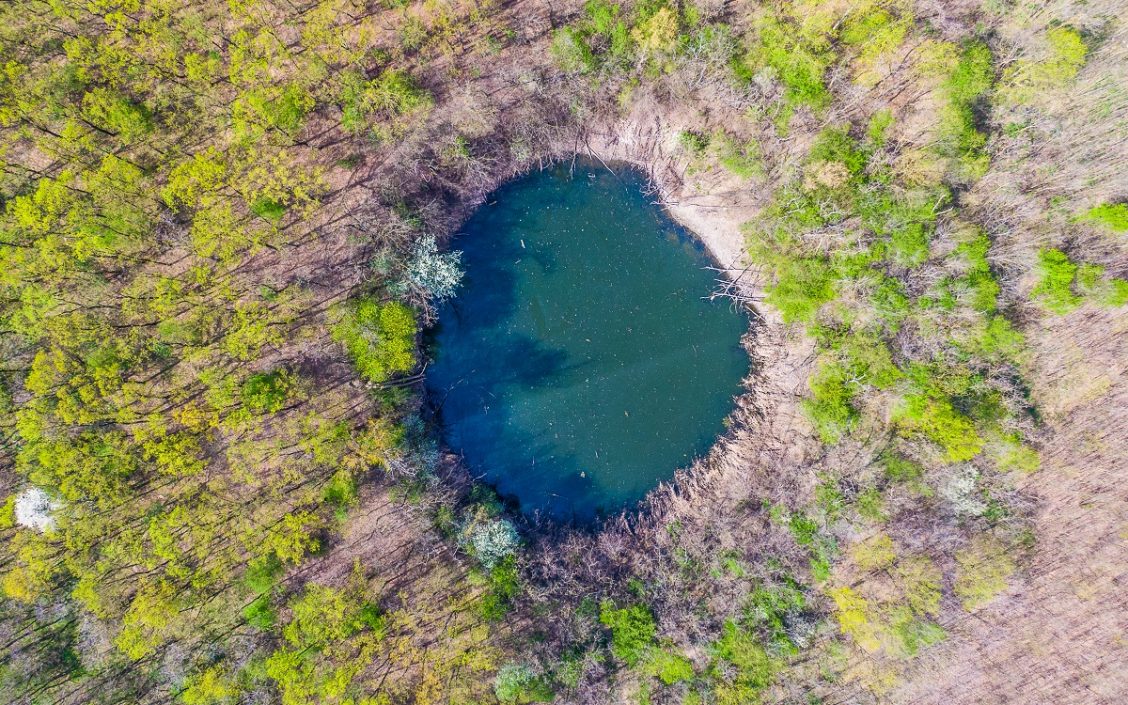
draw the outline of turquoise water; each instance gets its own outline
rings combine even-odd
[[[464,226],[450,247],[462,250],[466,275],[457,296],[440,307],[437,327],[430,332],[427,389],[447,447],[462,455],[471,472],[494,485],[503,496],[516,500],[523,511],[581,522],[634,505],[655,485],[706,452],[719,434],[750,365],[740,342],[749,320],[725,303],[702,300],[713,289],[715,276],[699,243],[641,192],[646,182],[638,172],[623,168],[614,174],[598,164],[578,163],[572,178],[568,164],[520,178],[497,190]]]

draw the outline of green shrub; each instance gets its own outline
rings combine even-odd
[[[293,376],[285,370],[279,369],[271,372],[254,374],[247,378],[243,385],[241,394],[244,405],[251,411],[259,413],[276,413],[284,407],[290,395],[294,385]]]
[[[822,257],[786,258],[777,264],[775,271],[776,283],[769,287],[765,302],[779,310],[785,323],[810,322],[822,305],[834,299],[836,295],[834,283],[835,273],[827,260]]]
[[[938,138],[935,146],[940,155],[951,160],[953,165],[950,170],[958,180],[974,180],[984,173],[988,164],[988,157],[983,151],[987,137],[977,128],[975,111],[979,101],[993,85],[994,79],[993,57],[988,46],[980,42],[971,42],[964,47],[954,68],[944,85],[949,101],[942,111]]]
[[[806,609],[807,601],[802,585],[789,576],[785,576],[780,580],[757,585],[746,600],[741,623],[741,629],[757,636],[769,653],[780,656],[793,656],[798,654],[802,645],[796,643],[792,637],[796,618]]]
[[[143,138],[153,130],[154,126],[152,115],[148,108],[109,88],[97,87],[84,95],[82,101],[82,116],[91,123],[115,134],[123,143],[130,144]]]
[[[858,177],[862,175],[867,164],[868,156],[850,135],[847,127],[827,127],[818,133],[810,149],[808,157],[808,162],[834,162],[843,164],[852,177]]]
[[[486,621],[500,621],[511,610],[513,601],[521,591],[517,565],[514,556],[508,556],[488,571],[487,580],[488,591],[482,598],[479,604],[479,612]]]
[[[383,140],[399,135],[414,121],[421,121],[430,111],[434,104],[433,97],[408,72],[387,68],[376,78],[366,81],[363,75],[356,72],[343,73],[341,93],[339,99],[342,111],[342,127],[350,132],[359,133],[371,125],[373,135]]]
[[[946,638],[947,633],[941,626],[929,620],[917,618],[909,607],[899,606],[890,609],[882,616],[886,626],[888,649],[892,654],[901,658],[910,658],[916,655],[921,649],[938,643]]]
[[[873,386],[879,389],[888,389],[904,376],[893,360],[888,344],[877,335],[869,332],[852,332],[847,334],[840,348],[843,358],[842,364],[848,377]]]
[[[1097,205],[1090,209],[1083,215],[1083,219],[1096,223],[1117,233],[1128,232],[1128,203],[1121,203],[1105,203]]]
[[[795,24],[785,21],[773,14],[767,12],[758,24],[758,43],[753,46],[738,71],[747,80],[760,68],[767,66],[773,68],[783,86],[785,100],[790,106],[805,105],[819,111],[830,105],[831,95],[822,78],[835,57],[827,37],[805,33]]]
[[[944,86],[951,102],[963,105],[971,105],[992,87],[994,80],[993,58],[989,47],[981,42],[970,42],[962,50],[954,70],[948,77]]]
[[[857,48],[862,69],[870,67],[878,57],[896,49],[903,41],[913,22],[912,15],[907,12],[896,17],[885,7],[878,6],[865,9],[859,12],[849,12],[843,20],[839,38],[843,44]]]
[[[550,48],[550,54],[559,66],[564,70],[569,72],[586,73],[593,71],[598,68],[599,62],[587,41],[586,33],[576,27],[566,26],[554,32]]]
[[[695,157],[701,157],[710,144],[710,136],[701,132],[689,130],[679,132],[678,138],[679,144],[689,153]]]
[[[344,307],[340,314],[340,320],[332,327],[332,338],[344,346],[362,377],[371,382],[378,383],[385,381],[395,374],[409,372],[416,365],[415,350],[415,337],[417,333],[417,324],[414,312],[404,304],[395,301],[384,303],[366,297],[355,301]]]
[[[261,594],[266,592],[272,588],[283,571],[283,564],[274,554],[272,553],[255,559],[250,562],[244,574],[243,580],[245,585],[254,592]]]
[[[1067,313],[1077,307],[1081,302],[1081,298],[1072,292],[1072,284],[1077,274],[1078,268],[1063,251],[1051,248],[1043,248],[1039,253],[1037,272],[1039,279],[1031,293],[1034,298],[1040,301],[1047,310],[1057,314]]]
[[[611,650],[616,657],[631,667],[638,664],[653,646],[657,632],[657,626],[652,613],[645,604],[636,604],[626,608],[616,609],[610,600],[603,602],[600,607],[600,622],[611,630],[612,637]]]
[[[1128,303],[1128,281],[1114,278],[1106,278],[1104,267],[1090,263],[1086,263],[1078,265],[1076,277],[1076,288],[1081,295],[1093,300],[1100,305],[1113,308],[1122,306]]]
[[[652,649],[646,660],[645,671],[648,675],[658,678],[663,684],[670,685],[681,682],[692,680],[695,674],[692,662],[682,654],[677,652],[671,647]]]
[[[808,547],[814,545],[816,539],[818,535],[818,524],[816,522],[801,511],[797,511],[790,514],[787,520],[787,527],[798,545]]]
[[[1010,434],[1001,438],[1001,443],[997,453],[996,461],[999,469],[1003,471],[1017,470],[1026,473],[1036,472],[1040,466],[1040,456],[1036,450],[1023,442],[1021,436],[1017,434]]]
[[[874,312],[892,334],[899,329],[901,323],[910,312],[911,308],[911,302],[905,294],[902,283],[895,277],[882,276],[870,295],[870,302]],[[885,387],[882,383],[875,381],[871,381],[880,388]],[[889,352],[886,344],[885,351],[884,355]]]
[[[583,7],[588,21],[594,33],[606,36],[611,36],[619,26],[625,24],[621,18],[622,8],[619,4],[606,0],[588,0]]]
[[[894,230],[890,235],[891,250],[894,256],[894,260],[898,265],[908,268],[915,267],[925,262],[928,256],[931,236],[931,229],[920,223],[909,223]]]
[[[836,443],[850,429],[859,415],[852,405],[855,392],[845,369],[836,362],[823,362],[808,381],[812,396],[802,401],[802,406],[807,416],[814,425],[822,442],[830,444]]]
[[[818,483],[815,488],[814,495],[815,503],[822,511],[828,523],[837,519],[845,505],[845,497],[835,478],[828,476]]]
[[[886,454],[880,460],[886,477],[893,482],[906,483],[918,482],[923,477],[924,469],[920,464],[902,456],[894,454]]]
[[[920,394],[907,394],[894,414],[893,419],[902,435],[909,436],[923,436],[944,448],[948,462],[959,462],[972,459],[982,450],[984,444],[970,419],[962,414],[946,399],[931,397]]]
[[[276,130],[292,137],[299,131],[304,123],[306,115],[314,108],[315,101],[312,95],[303,87],[295,83],[290,83],[281,87],[273,86],[252,89],[235,98],[232,108],[232,118],[235,131],[245,139],[259,139],[269,130]]]
[[[509,705],[523,705],[528,703],[551,702],[555,696],[554,692],[548,679],[537,675],[528,667],[520,664],[506,664],[499,669],[494,681],[494,694],[500,702]]]
[[[962,343],[963,347],[973,354],[990,358],[995,357],[1018,361],[1024,350],[1025,338],[1006,318],[1000,315],[994,315],[972,329],[969,335]]]
[[[322,494],[324,501],[339,510],[344,510],[354,505],[357,501],[358,496],[356,480],[348,470],[340,468],[330,479],[324,489]]]
[[[250,204],[250,210],[256,215],[266,220],[274,222],[280,221],[288,209],[285,203],[266,197],[260,197]]]
[[[874,147],[881,147],[885,145],[889,128],[893,125],[894,119],[892,112],[887,109],[883,109],[876,112],[872,115],[867,127],[867,136]]]
[[[877,487],[870,487],[859,493],[855,502],[855,507],[859,515],[863,518],[873,522],[881,522],[887,519],[885,512],[885,502],[881,492]]]
[[[729,620],[723,625],[721,638],[712,644],[714,661],[726,663],[730,668],[717,667],[716,671],[733,673],[732,679],[717,684],[716,691],[718,703],[758,702],[757,693],[770,685],[780,665],[777,659],[773,658],[751,632],[741,628],[736,622]]]
[[[243,609],[242,614],[248,624],[261,630],[268,630],[274,627],[277,621],[277,613],[273,606],[270,594],[265,593],[260,595]]]

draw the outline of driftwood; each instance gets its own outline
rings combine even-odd
[[[701,298],[712,301],[721,298],[726,298],[738,303],[747,304],[758,302],[763,300],[762,296],[747,293],[747,284],[742,281],[743,277],[750,270],[751,266],[740,268],[726,268],[709,266],[704,269],[725,275],[715,279],[717,288],[707,296]],[[734,272],[740,272],[736,277],[730,276]]]

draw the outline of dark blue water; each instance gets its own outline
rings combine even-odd
[[[462,250],[466,275],[457,297],[441,307],[430,345],[427,387],[448,447],[463,455],[470,470],[496,486],[500,494],[516,499],[524,511],[546,513],[557,519],[584,521],[634,505],[655,485],[706,452],[719,434],[750,365],[740,342],[749,320],[725,303],[702,300],[713,289],[715,274],[702,269],[710,263],[697,241],[643,194],[643,176],[627,168],[613,174],[601,165],[578,163],[572,178],[567,164],[515,180],[494,193],[457,234],[451,248]]]

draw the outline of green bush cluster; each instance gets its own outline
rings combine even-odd
[[[977,111],[981,109],[981,103],[993,86],[995,77],[992,54],[988,46],[980,42],[971,42],[964,47],[953,70],[944,84],[948,102],[941,112],[940,128],[935,147],[939,155],[950,160],[949,175],[958,182],[967,182],[978,178],[987,170],[988,157],[984,151],[986,144],[986,136],[978,127]]]
[[[827,107],[831,100],[831,94],[825,85],[824,76],[835,57],[830,37],[818,31],[804,31],[798,23],[766,10],[757,20],[757,40],[737,66],[738,76],[749,81],[755,73],[766,67],[770,67],[784,87],[784,100],[789,107],[808,106],[818,111]]]
[[[690,130],[683,130],[678,135],[679,144],[691,155],[696,158],[703,156],[710,144],[710,135],[702,132]]]
[[[521,589],[519,575],[515,557],[509,555],[488,571],[486,578],[487,591],[482,597],[478,607],[480,615],[488,621],[494,622],[502,620],[512,608],[514,599],[520,594]]]
[[[1114,232],[1121,233],[1128,232],[1128,203],[1103,203],[1091,208],[1083,214],[1083,219],[1097,224]]]
[[[741,703],[759,702],[761,692],[768,688],[783,665],[781,658],[771,655],[752,631],[743,627],[733,620],[727,620],[722,628],[721,637],[712,644],[712,660],[710,671],[713,698],[720,705],[737,705]]]
[[[241,394],[244,405],[253,412],[260,413],[276,413],[284,407],[293,390],[294,384],[294,377],[286,370],[280,369],[275,371],[254,374],[247,378],[243,385]]]
[[[699,28],[700,16],[693,4],[655,0],[635,4],[628,13],[622,5],[611,0],[587,0],[582,15],[576,22],[558,29],[553,33],[550,52],[556,63],[565,71],[583,74],[641,69],[644,75],[653,76],[669,68],[673,59],[687,53],[732,52],[722,25],[709,25]]]
[[[1038,280],[1031,292],[1031,297],[1042,304],[1050,312],[1060,315],[1070,312],[1087,300],[1106,307],[1118,307],[1128,304],[1128,280],[1107,277],[1104,267],[1090,263],[1076,264],[1065,252],[1052,248],[1043,248],[1039,253],[1037,270]]]
[[[386,69],[375,78],[367,80],[359,72],[346,72],[342,74],[338,98],[342,112],[341,124],[344,129],[352,133],[361,133],[367,129],[373,137],[384,140],[401,135],[413,125],[420,123],[430,112],[434,103],[433,96],[406,71],[395,69]]]
[[[657,626],[653,614],[648,606],[640,603],[623,608],[616,608],[613,602],[608,600],[600,604],[599,622],[611,630],[611,651],[616,657],[632,668],[642,662],[656,642]]]
[[[651,650],[645,662],[644,672],[648,675],[656,678],[665,685],[669,685],[692,680],[696,675],[691,661],[672,647],[668,646],[661,648],[656,648]]]
[[[378,383],[386,381],[395,374],[409,372],[416,365],[415,350],[415,338],[418,330],[415,313],[404,304],[395,301],[381,303],[370,297],[364,297],[346,305],[340,313],[340,319],[332,328],[332,338],[343,344],[360,374],[370,382]]]
[[[521,664],[506,664],[499,669],[494,680],[494,694],[500,702],[506,705],[524,705],[530,703],[544,703],[551,702],[555,696],[550,680],[544,676],[535,674],[529,667]]]
[[[1060,25],[1048,28],[1045,35],[1046,45],[1048,49],[1047,56],[1040,59],[1020,59],[1007,69],[1003,77],[1004,94],[1009,101],[1018,104],[1031,102],[1042,92],[1063,86],[1073,80],[1087,62],[1088,46],[1080,32],[1069,26]]]
[[[822,441],[829,444],[836,443],[848,431],[858,418],[858,413],[852,404],[856,388],[842,366],[834,362],[823,362],[807,381],[812,395],[803,400],[803,409],[814,425]]]

